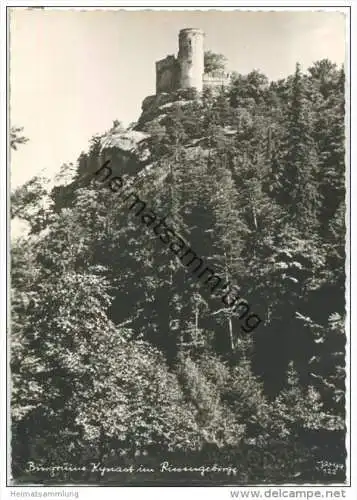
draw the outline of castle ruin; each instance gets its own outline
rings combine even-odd
[[[180,89],[194,89],[199,92],[206,88],[226,87],[230,81],[230,75],[222,71],[206,74],[204,70],[204,40],[205,34],[201,29],[193,28],[182,29],[179,33],[179,49],[177,57],[170,55],[163,59],[156,62],[156,94],[173,92]]]

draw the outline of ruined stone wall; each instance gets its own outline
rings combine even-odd
[[[215,72],[215,73],[205,74],[203,76],[203,87],[204,89],[209,88],[213,89],[220,88],[230,86],[231,76],[229,73],[219,72],[221,73]]]
[[[156,93],[167,92],[171,92],[177,89],[179,84],[179,67],[178,63],[176,59],[172,54],[164,59],[156,62]]]

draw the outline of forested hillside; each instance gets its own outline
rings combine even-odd
[[[56,477],[64,481],[112,481],[138,484],[195,481],[199,484],[216,483],[339,482],[345,479],[345,182],[344,71],[323,59],[303,73],[298,64],[294,75],[272,83],[256,70],[247,75],[234,74],[230,88],[218,93],[182,91],[146,101],[139,123],[124,131],[117,120],[108,132],[92,139],[88,152],[80,154],[71,182],[58,186],[46,195],[40,179],[35,178],[12,194],[12,215],[29,221],[30,235],[15,241],[12,247],[12,313],[11,336],[13,476],[19,480],[51,480],[48,473],[25,475],[29,460],[42,465],[67,462],[78,466],[94,462],[110,465],[141,464],[156,468],[165,460],[173,464],[226,464],[238,467],[237,475],[186,473],[96,475],[81,471]],[[93,181],[94,174],[108,158],[112,172],[128,180],[142,174],[134,190],[159,216],[167,215],[171,225],[211,268],[236,287],[262,322],[244,332],[240,315],[209,294],[166,245],[159,241],[144,219],[134,215],[105,184]]]

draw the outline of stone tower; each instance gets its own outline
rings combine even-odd
[[[203,85],[204,63],[204,33],[201,29],[191,28],[180,30],[179,37],[179,44],[178,61],[180,69],[180,76],[179,87],[183,89],[190,88],[194,88],[201,93]]]
[[[204,32],[200,29],[192,28],[182,29],[179,33],[179,49],[177,57],[172,54],[156,62],[156,96],[165,93],[173,93],[180,89],[184,89],[195,88],[199,93],[204,89],[208,88],[214,91],[230,86],[231,76],[223,71],[214,71],[210,73],[204,73]],[[147,100],[145,106],[147,106],[148,101]]]

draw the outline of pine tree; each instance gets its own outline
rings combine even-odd
[[[300,229],[307,235],[313,233],[316,229],[319,201],[317,186],[317,178],[318,166],[316,146],[312,133],[312,110],[306,96],[306,81],[301,72],[299,64],[297,64],[291,91],[291,101],[288,109],[286,146],[287,150],[282,181],[282,188],[286,199],[285,204]]]

